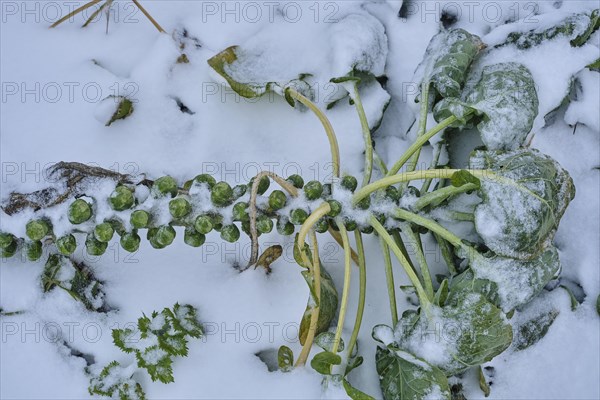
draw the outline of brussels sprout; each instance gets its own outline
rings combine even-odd
[[[374,228],[371,226],[369,225],[359,226],[360,233],[361,232],[365,234],[371,234],[374,232]]]
[[[178,190],[178,186],[176,181],[173,177],[169,176],[163,176],[154,181],[152,188],[153,193],[154,192],[155,196],[163,196],[169,194],[173,197],[177,196]]]
[[[348,231],[353,231],[358,228],[358,226],[357,222],[350,218],[345,218],[347,217],[343,218],[344,225]]]
[[[327,218],[323,217],[317,221],[317,222],[314,227],[315,227],[316,232],[320,233],[324,233],[328,231],[329,225]]]
[[[196,176],[193,180],[187,181],[184,185],[184,189],[189,190],[194,183],[199,184],[206,184],[209,188],[210,190],[216,183],[216,182],[215,178],[208,174],[201,174]]]
[[[43,252],[43,246],[41,241],[33,241],[31,242],[27,242],[25,245],[25,250],[26,256],[29,261],[37,261],[42,256]]]
[[[166,246],[161,244],[156,241],[156,233],[158,232],[158,228],[149,228],[147,234],[147,239],[153,248],[158,249],[162,249],[166,247]]]
[[[129,209],[134,205],[135,201],[134,194],[132,190],[125,186],[117,186],[115,190],[111,194],[108,200],[111,208],[117,211],[123,211]]]
[[[249,220],[249,215],[247,211],[249,204],[245,202],[238,202],[240,203],[236,203],[233,207],[232,214],[234,222],[235,221],[245,221]]]
[[[15,236],[9,233],[0,233],[0,249],[3,249],[7,247],[12,244],[12,243],[15,239]]]
[[[68,218],[71,223],[76,225],[85,222],[91,218],[92,214],[92,208],[89,203],[82,199],[76,199],[69,207],[68,214]]]
[[[301,225],[305,222],[308,217],[308,215],[306,211],[302,209],[295,209],[290,212],[290,222],[295,225]]]
[[[261,215],[257,217],[256,226],[258,232],[261,233],[268,233],[272,231],[273,227],[273,222],[268,216],[264,215]]]
[[[105,253],[106,250],[109,243],[100,241],[92,234],[89,234],[86,238],[85,246],[86,244],[86,250],[89,255],[95,256],[99,256]],[[123,240],[123,237],[120,239]]]
[[[356,207],[363,210],[367,210],[370,206],[371,204],[371,200],[370,196],[367,196],[359,201],[356,205]]]
[[[330,206],[330,210],[327,214],[327,216],[334,218],[340,214],[342,210],[342,204],[339,202],[335,200],[330,200],[326,201],[328,202]]]
[[[417,188],[413,186],[408,186],[405,191],[405,195],[406,195],[410,197],[420,197],[420,190]]]
[[[257,194],[262,195],[267,191],[270,186],[270,181],[269,177],[265,176],[263,176],[260,181],[258,185],[258,190]],[[251,189],[253,185],[255,178],[252,178],[248,186]]]
[[[295,187],[299,189],[300,189],[304,186],[304,182],[303,178],[299,175],[295,174],[291,175],[285,180],[290,183]]]
[[[385,191],[385,197],[395,203],[398,203],[401,197],[400,191],[395,187],[393,186],[388,186]]]
[[[138,229],[146,228],[149,226],[151,219],[150,213],[144,210],[136,210],[131,214],[130,218],[130,222],[133,228]]]
[[[72,234],[68,234],[61,237],[56,240],[56,245],[59,252],[60,253],[67,256],[72,254],[76,251],[77,245],[76,238]]]
[[[212,220],[208,215],[201,215],[196,218],[194,225],[195,230],[199,233],[202,234],[206,235],[207,234],[213,229],[213,225]]]
[[[221,232],[221,238],[226,241],[232,243],[237,241],[240,237],[240,232],[238,228],[235,224],[230,224],[232,225],[226,225],[222,227]]]
[[[333,219],[329,219],[329,224],[331,228],[335,231],[339,231],[339,228],[335,220],[335,219],[331,218]]]
[[[134,252],[138,250],[140,245],[141,239],[137,232],[133,231],[131,232],[127,232],[122,235],[120,239],[120,243],[123,249],[129,252]]]
[[[283,191],[279,190],[274,190],[269,196],[269,204],[270,208],[274,210],[278,210],[284,207],[285,207],[287,201],[287,197]]]
[[[49,234],[50,230],[50,226],[48,221],[41,219],[32,220],[27,223],[26,228],[26,235],[33,241],[41,240],[47,235]]]
[[[198,233],[194,228],[188,227],[185,229],[184,236],[184,242],[188,245],[194,247],[199,247],[203,245],[205,241],[206,238],[204,234]]]
[[[250,227],[250,222],[249,220],[247,221],[243,221],[241,225],[241,230],[249,236],[251,236]],[[260,236],[260,232],[257,232],[257,235]]]
[[[321,183],[315,180],[311,181],[309,181],[304,187],[304,189],[305,195],[308,200],[315,200],[321,197],[321,196],[323,192],[323,187]]]
[[[192,209],[192,207],[188,200],[182,197],[177,197],[169,202],[169,210],[171,214],[175,219],[179,219],[184,217],[190,213]]]
[[[325,198],[326,198],[332,195],[333,191],[332,190],[332,185],[329,183],[327,183],[322,185],[323,186],[323,190],[322,197]]]
[[[233,191],[231,187],[228,183],[224,182],[218,182],[212,189],[211,196],[211,200],[213,204],[219,207],[224,207],[230,205],[233,201]]]
[[[356,178],[352,176],[348,175],[345,175],[341,180],[340,184],[343,188],[352,192],[356,190],[358,183]]]
[[[114,230],[113,226],[109,223],[107,221],[96,226],[94,230],[94,235],[96,239],[102,242],[109,242],[112,238],[114,234]]]
[[[279,234],[288,236],[293,234],[295,230],[295,226],[286,219],[288,218],[283,218],[279,217],[277,221],[276,227]]]
[[[233,189],[233,195],[234,199],[237,199],[243,196],[247,192],[248,186],[244,185],[236,185]]]
[[[5,247],[0,249],[0,258],[9,258],[13,256],[16,252],[18,248],[18,242],[14,239],[9,245]]]
[[[121,236],[126,232],[126,229],[122,221],[118,219],[111,219],[107,221],[113,228],[116,233]]]
[[[154,239],[157,243],[165,247],[171,245],[176,236],[176,232],[174,228],[170,225],[161,225],[157,230]]]

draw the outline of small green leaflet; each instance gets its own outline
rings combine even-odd
[[[278,350],[277,360],[279,369],[284,372],[288,372],[292,370],[294,362],[294,358],[293,351],[289,347],[282,345]]]
[[[135,381],[132,377],[133,371],[131,367],[123,368],[117,361],[113,361],[104,368],[97,377],[91,378],[88,390],[91,395],[96,395],[100,396],[118,398],[122,400],[145,400],[145,394],[140,384]]]
[[[559,314],[558,310],[553,309],[549,311],[542,313],[523,323],[516,327],[516,336],[514,344],[515,350],[520,351],[532,346],[544,337],[547,333],[551,325]]]
[[[320,269],[321,275],[321,293],[319,315],[316,334],[327,331],[337,311],[338,301],[338,294],[333,280],[322,264]],[[311,316],[313,311],[316,300],[312,278],[305,270],[302,274],[310,288],[311,297],[308,302],[307,307],[303,315],[300,326],[299,335],[300,343],[304,344],[309,329]]]
[[[315,355],[311,361],[311,367],[318,372],[323,375],[331,375],[331,367],[334,365],[340,365],[342,360],[340,356],[331,352],[327,351],[323,351]]]
[[[469,172],[465,170],[461,170],[454,173],[451,177],[450,181],[452,186],[459,187],[470,183],[476,185],[476,188],[479,189],[481,185],[480,180]]]

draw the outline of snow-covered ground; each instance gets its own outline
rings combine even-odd
[[[329,80],[343,56],[344,37],[360,40],[364,30],[335,32],[337,18],[357,10],[370,13],[382,23],[387,37],[386,86],[391,102],[375,135],[376,149],[390,166],[413,141],[414,130],[407,134],[415,118],[413,75],[432,36],[440,30],[440,15],[444,10],[458,15],[455,25],[480,36],[490,47],[502,41],[508,32],[552,24],[570,13],[599,8],[599,1],[502,1],[456,2],[412,1],[404,6],[409,18],[398,18],[402,1],[283,2],[209,1],[147,1],[141,2],[168,33],[160,34],[129,0],[115,2],[106,34],[106,19],[99,19],[83,30],[81,14],[51,30],[48,25],[72,9],[74,2],[2,1],[0,66],[2,87],[0,145],[2,199],[12,191],[27,192],[44,187],[44,167],[59,161],[81,161],[126,173],[147,173],[150,178],[169,174],[182,181],[205,171],[233,184],[246,183],[262,169],[286,176],[297,173],[308,179],[330,180],[332,172],[328,143],[318,120],[311,113],[294,110],[278,95],[255,100],[241,98],[222,85],[205,61],[230,45],[265,46],[264,64],[315,75],[318,104],[325,105],[334,93]],[[81,246],[74,257],[87,262],[104,284],[107,303],[115,310],[105,314],[89,312],[62,290],[43,294],[38,283],[45,259],[34,263],[10,258],[0,263],[0,306],[5,312],[24,311],[18,315],[0,316],[0,399],[88,399],[85,360],[77,352],[92,356],[98,364],[131,359],[112,344],[111,329],[135,323],[142,314],[172,306],[175,302],[194,304],[206,329],[206,338],[189,342],[190,355],[174,363],[175,382],[167,385],[139,376],[149,398],[321,398],[321,376],[309,367],[287,373],[270,371],[256,354],[288,345],[297,355],[301,348],[296,335],[309,292],[291,253],[294,239],[273,233],[261,236],[261,245],[281,243],[285,251],[268,276],[260,269],[240,273],[232,267],[233,261],[247,262],[251,250],[248,238],[229,245],[212,232],[200,250],[185,245],[181,239],[162,251],[153,250],[145,239],[136,254],[125,253],[114,239],[103,257],[89,257]],[[595,308],[600,289],[600,73],[583,69],[600,56],[600,35],[597,31],[587,45],[573,49],[567,41],[552,41],[523,52],[507,46],[494,53],[494,62],[519,61],[533,73],[540,102],[531,146],[556,159],[571,174],[578,192],[561,222],[555,241],[563,264],[562,278],[584,302],[573,311],[567,291],[555,290],[536,298],[532,308],[556,307],[560,312],[546,336],[535,345],[519,353],[510,349],[485,366],[493,367],[491,399],[600,399],[600,320]],[[381,397],[374,358],[376,343],[371,337],[372,326],[390,321],[384,272],[378,239],[366,236],[368,274],[366,311],[358,343],[366,362],[349,375],[354,386],[375,397]],[[354,107],[344,102],[326,112],[339,137],[342,172],[361,176],[364,150],[360,123]],[[102,98],[126,94],[136,100],[132,116],[106,127]],[[340,292],[343,280],[343,252],[328,235],[320,235],[321,255]],[[576,101],[547,128],[543,117],[561,102],[575,74],[583,84]],[[376,120],[388,95],[381,89],[363,95],[368,120]],[[10,220],[1,212],[2,230],[22,229],[29,215]],[[351,296],[344,337],[350,337],[358,300]],[[466,398],[484,398],[475,380],[464,379]],[[185,30],[187,63],[179,63],[178,34]],[[400,311],[411,306],[401,290],[396,290]],[[398,264],[394,264],[397,283],[409,282]],[[437,249],[427,253],[434,267],[441,262]],[[428,145],[420,162],[428,166],[432,151]],[[358,293],[357,274],[351,281],[351,293]]]

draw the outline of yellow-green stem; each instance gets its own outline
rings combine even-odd
[[[392,265],[390,251],[388,246],[386,242],[380,236],[380,245],[382,250],[382,254],[384,259],[384,265],[386,276],[387,289],[388,293],[392,323],[392,327],[396,325],[398,321],[398,314],[396,301],[395,286]]]
[[[425,255],[422,248],[422,245],[419,234],[414,232],[409,224],[404,224],[403,231],[406,234],[410,241],[414,242],[415,250],[416,254],[416,258],[419,264],[422,278],[425,290],[430,300],[433,300],[434,296],[434,292],[430,273]]]
[[[305,239],[311,229],[318,221],[321,218],[325,215],[331,210],[330,206],[328,202],[324,202],[316,208],[309,216],[305,221],[301,227],[298,234],[298,239],[297,246],[303,260],[307,265],[309,262],[305,253],[303,250],[305,243]]]
[[[338,322],[332,346],[332,353],[336,354],[339,346],[343,329],[347,307],[350,286],[351,272],[351,262],[350,245],[347,231],[341,218],[337,217],[336,221],[339,227],[343,242],[344,252],[344,281]]]
[[[430,85],[429,81],[423,81],[421,89],[421,106],[420,111],[419,124],[417,134],[417,138],[418,138],[424,135],[426,131],[428,109],[429,103],[429,89]],[[414,153],[411,157],[410,161],[407,166],[407,172],[414,171],[418,162],[420,156],[421,148],[420,146]]]
[[[360,121],[363,135],[365,150],[365,161],[363,179],[361,186],[365,186],[370,182],[372,173],[373,163],[373,148],[370,130],[365,112],[362,103],[358,89],[357,81],[353,81],[353,85],[354,95],[352,96]]]
[[[355,229],[355,238],[359,259],[359,293],[358,304],[355,322],[352,334],[351,335],[348,346],[348,357],[350,357],[357,341],[358,336],[362,322],[364,312],[366,293],[366,264],[364,248],[361,231]]]

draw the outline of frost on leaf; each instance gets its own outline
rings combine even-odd
[[[333,281],[329,274],[321,264],[320,274],[321,272],[321,293],[319,307],[319,315],[317,325],[316,334],[327,331],[336,313],[338,304],[338,294]],[[310,288],[310,297],[305,311],[302,318],[299,331],[299,339],[301,344],[304,344],[309,330],[311,317],[314,311],[317,300],[312,275],[306,271],[301,272]]]
[[[483,200],[475,209],[475,225],[478,233],[486,244],[494,253],[511,258],[530,259],[541,253],[552,238],[562,216],[575,193],[574,184],[568,173],[553,159],[534,150],[525,149],[509,152],[475,151],[470,160],[470,167],[478,169],[492,170],[496,175],[482,181],[480,192]]]
[[[457,117],[460,126],[464,126],[467,121],[475,124],[486,147],[491,150],[505,150],[516,149],[522,145],[531,129],[538,112],[538,99],[533,78],[529,70],[523,65],[511,62],[485,66],[477,84],[463,93],[461,98],[447,98],[438,103],[434,109],[434,117],[439,122],[451,116]]]
[[[113,361],[101,370],[100,375],[92,377],[90,381],[89,392],[92,395],[96,395],[114,398],[118,398],[122,400],[132,400],[136,399],[145,400],[145,395],[140,384],[135,381],[132,377],[134,371],[130,366],[125,368],[120,365],[117,361]]]

